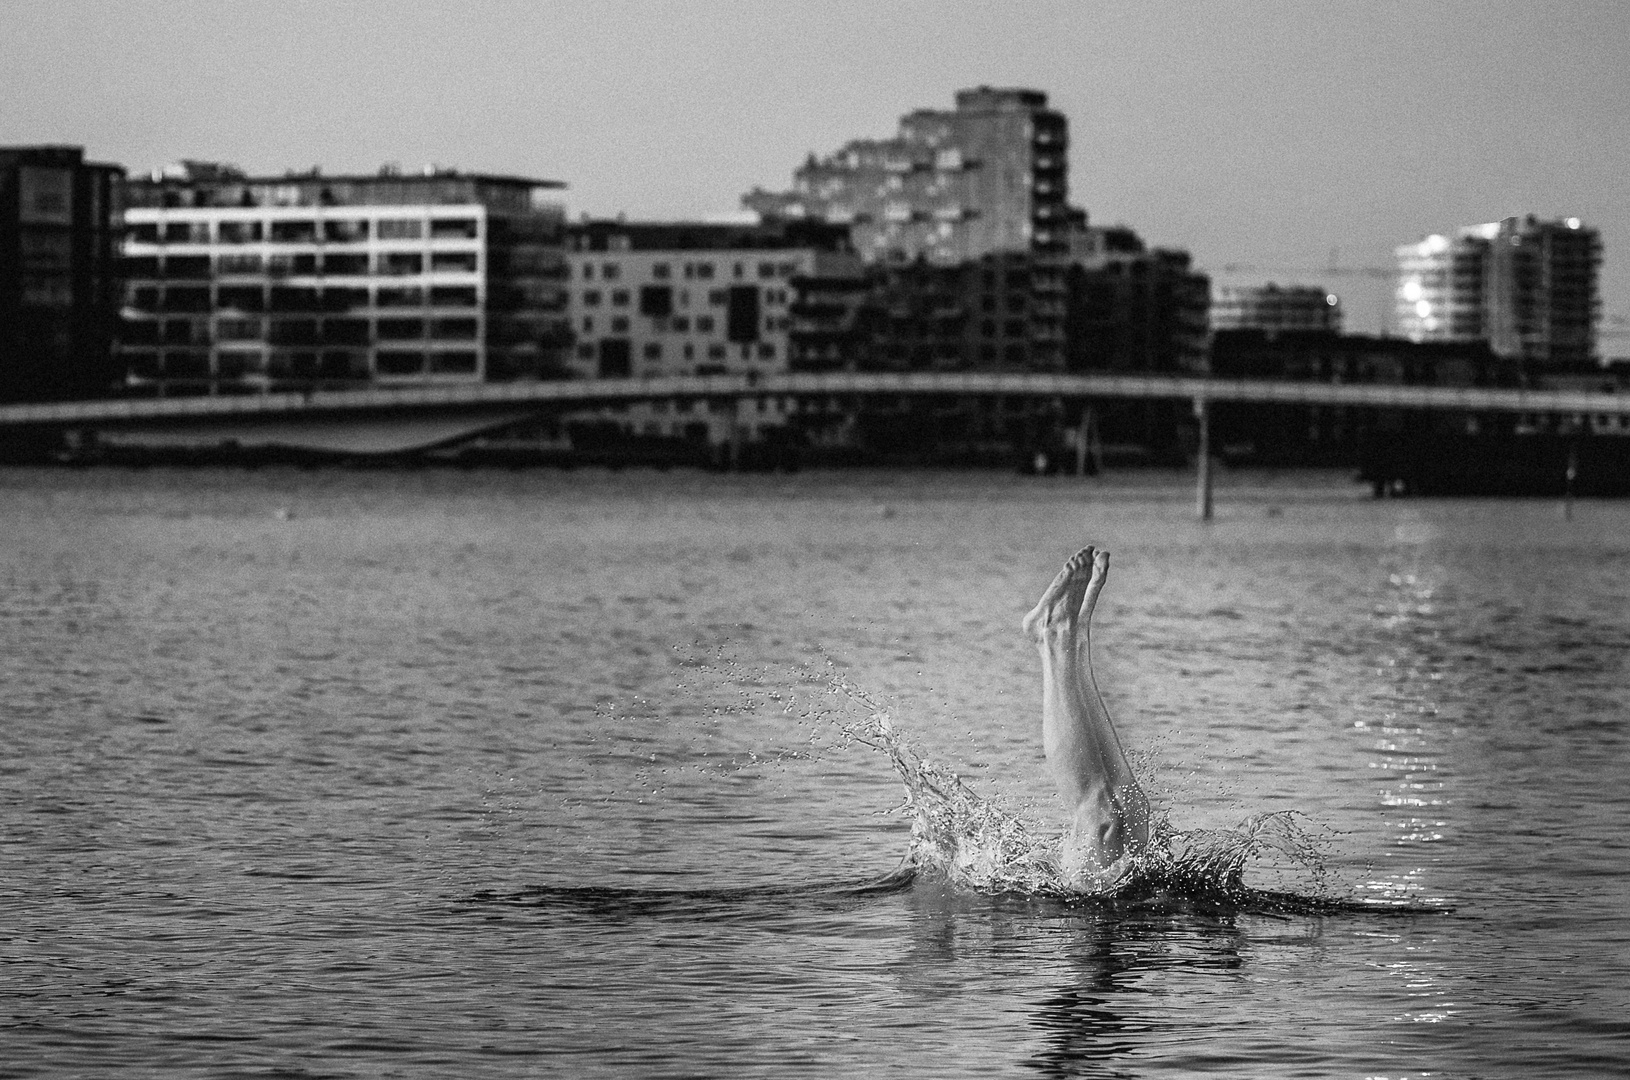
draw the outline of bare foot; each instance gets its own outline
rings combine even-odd
[[[1081,622],[1090,621],[1099,596],[1107,581],[1110,552],[1100,549],[1093,555],[1090,579],[1086,587],[1080,614]]]
[[[1022,627],[1032,639],[1041,642],[1046,636],[1064,633],[1072,633],[1096,565],[1094,548],[1088,546],[1071,557],[1045,591],[1035,607],[1023,618]]]

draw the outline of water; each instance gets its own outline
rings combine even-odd
[[[1629,768],[1625,757],[1630,504],[1582,502],[1570,523],[1548,502],[1370,502],[1330,476],[1224,477],[1215,524],[1198,525],[1182,478],[1127,475],[1092,481],[965,476],[90,471],[7,470],[0,485],[0,1076],[408,1076],[1620,1076],[1630,1067]],[[1094,635],[1101,686],[1151,795],[1191,844],[1262,820],[1266,839],[1243,870],[1252,897],[1084,900],[1002,882],[1037,881],[1017,851],[1055,835],[1062,816],[1041,767],[1037,662],[1016,625],[1066,555],[1090,541],[1116,553]],[[1016,840],[1004,857],[947,874],[913,857],[913,816],[872,717],[879,708],[937,779]]]

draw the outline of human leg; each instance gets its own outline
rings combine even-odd
[[[1126,761],[1092,673],[1090,651],[1090,618],[1107,576],[1108,554],[1089,547],[1071,557],[1024,621],[1024,628],[1037,646],[1042,660],[1044,750],[1061,795],[1072,815],[1071,840],[1065,861],[1091,872],[1103,872],[1148,842],[1148,804]]]

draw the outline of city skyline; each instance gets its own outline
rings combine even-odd
[[[1612,3],[1582,3],[1554,13],[1514,4],[1444,3],[1425,10],[1372,2],[1316,12],[1272,4],[1167,3],[1125,13],[1095,4],[1033,5],[1010,11],[955,4],[829,5],[817,11],[734,4],[350,5],[336,12],[310,3],[229,10],[173,0],[104,8],[82,3],[12,9],[0,56],[0,90],[10,105],[1,142],[83,143],[90,157],[142,171],[182,157],[232,161],[257,174],[320,165],[329,172],[371,171],[392,160],[411,170],[428,163],[565,180],[570,215],[693,218],[731,212],[752,187],[783,188],[803,158],[858,138],[885,138],[909,109],[947,108],[956,89],[981,84],[1036,87],[1071,121],[1070,198],[1100,224],[1129,223],[1156,244],[1186,248],[1219,283],[1320,284],[1341,295],[1350,332],[1376,332],[1391,309],[1392,280],[1351,271],[1390,267],[1396,245],[1476,222],[1523,214],[1582,218],[1604,237],[1602,355],[1630,355],[1630,274],[1618,254],[1630,243],[1630,211],[1621,200],[1630,142],[1614,114],[1630,92],[1630,12]],[[1349,274],[1322,273],[1333,260]]]

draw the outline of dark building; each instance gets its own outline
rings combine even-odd
[[[1405,339],[1334,335],[1317,331],[1274,334],[1259,330],[1223,330],[1213,334],[1210,372],[1216,377],[1368,384],[1511,387],[1521,384],[1521,363],[1497,357],[1484,342],[1412,342]],[[1240,462],[1279,465],[1354,465],[1378,446],[1410,444],[1424,438],[1511,435],[1520,419],[1513,414],[1435,413],[1425,411],[1327,405],[1294,406],[1215,401],[1212,406],[1212,438],[1225,456]]]
[[[377,175],[325,176],[317,172],[256,179],[227,166],[186,162],[127,184],[125,259],[127,310],[120,351],[131,384],[161,393],[240,393],[291,387],[468,382],[566,376],[570,339],[566,319],[564,213],[557,200],[559,182],[442,170],[409,176],[387,169]]]
[[[0,147],[0,401],[29,401],[101,396],[111,392],[120,379],[111,351],[119,310],[119,286],[115,269],[120,228],[119,181],[124,171],[117,166],[85,162],[82,148],[65,146]]]
[[[1071,232],[1071,255],[1064,274],[1064,369],[1073,373],[1203,374],[1207,370],[1209,278],[1193,269],[1188,252],[1147,247],[1132,229],[1122,226],[1102,228],[1078,224]],[[1090,418],[1094,441],[1110,458],[1178,463],[1189,453],[1190,409],[1184,404],[1158,400],[1098,402]]]

